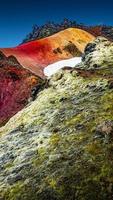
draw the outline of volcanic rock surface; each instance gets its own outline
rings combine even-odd
[[[33,88],[37,85],[40,85],[43,80],[26,69],[22,67],[14,56],[12,56],[6,57],[1,51],[0,53],[0,126],[1,126],[7,122],[9,118],[10,118],[19,111],[28,103],[28,99],[31,97]]]
[[[113,73],[113,62],[112,43],[99,37],[95,42],[86,47],[83,63],[74,69],[65,68],[54,75],[49,80],[49,87],[40,92],[35,100],[13,117],[12,117],[6,125],[0,129],[0,199],[3,200],[57,200],[109,200],[113,199]],[[95,51],[98,56],[98,59],[94,59]],[[106,61],[103,66],[103,61],[106,57]],[[98,48],[103,46],[103,51]],[[96,63],[99,67],[94,68]],[[95,45],[95,47],[90,47]],[[109,74],[109,69],[111,73]]]

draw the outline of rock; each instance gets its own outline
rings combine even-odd
[[[15,184],[13,183],[21,180],[22,180],[22,176],[17,174],[13,175],[15,174],[12,175],[7,178],[8,185],[9,183],[10,185]]]
[[[57,73],[56,73],[53,75],[52,76],[51,80],[56,81],[60,80],[61,79],[63,75],[62,70],[60,71]]]
[[[12,56],[6,57],[1,51],[0,54],[0,99],[0,126],[4,125],[11,117],[27,105],[28,101],[29,98],[33,96],[32,100],[34,98],[35,94],[32,95],[32,91],[34,87],[38,87],[41,89],[36,90],[35,93],[39,93],[37,92],[42,89],[41,85],[44,84],[42,79],[36,76],[32,73],[26,69],[22,67],[14,56]]]
[[[12,65],[16,64],[14,65],[20,65],[20,64],[16,57],[12,55],[7,57],[8,62],[14,64]]]
[[[61,77],[56,80],[52,76],[49,82],[49,86],[40,92],[34,101],[12,118],[9,121],[5,126],[0,129],[0,151],[2,156],[1,161],[2,168],[0,172],[0,197],[2,200],[6,199],[23,200],[23,196],[25,200],[37,199],[40,200],[46,199],[47,200],[53,199],[57,200],[72,199],[86,200],[92,198],[93,200],[100,199],[112,199],[113,192],[111,185],[113,183],[111,175],[113,171],[112,146],[112,127],[113,125],[112,120],[108,120],[108,117],[112,119],[113,113],[112,100],[113,102],[113,95],[112,91],[109,87],[108,80],[103,77],[95,77],[95,75],[86,78],[81,76],[73,75],[71,70],[61,70],[59,76]],[[96,135],[100,130],[102,137],[94,138],[94,130],[96,127]],[[109,141],[111,142],[107,143],[101,138],[105,138],[105,135],[110,135]],[[13,158],[9,157],[13,154]]]
[[[0,51],[0,61],[2,61],[6,60],[6,56],[1,52],[3,51]]]
[[[103,136],[104,137],[109,137],[110,141],[113,139],[113,120],[109,120],[105,121],[99,125],[97,126],[96,133],[97,133]]]
[[[63,49],[65,51],[69,53],[73,56],[78,57],[80,57],[82,53],[80,51],[77,47],[73,42],[69,41],[70,42],[66,45],[65,46]]]
[[[84,52],[85,55],[94,51],[96,46],[96,43],[89,43],[89,45],[88,43],[85,49]]]
[[[85,127],[85,126],[81,124],[77,124],[75,127],[78,131],[84,129]]]
[[[113,89],[113,80],[111,80],[107,83],[109,83],[108,87],[109,85],[109,89]]]
[[[81,68],[88,70],[99,70],[99,73],[109,75],[113,75],[113,71],[112,67],[113,63],[113,42],[111,42],[105,38],[103,37],[96,37],[98,38],[91,43],[90,43],[86,46],[82,60],[83,62]]]
[[[113,116],[113,91],[109,86],[109,82],[108,71],[104,70],[105,76],[96,73],[97,68],[93,68],[93,74],[89,66],[84,65],[85,60],[79,67],[80,72],[78,77],[75,72],[73,76],[72,70],[60,70],[58,79],[51,77],[49,81],[48,87],[39,92],[35,100],[28,105],[22,110],[10,119],[6,125],[0,128],[0,199],[5,200],[37,200],[86,200],[90,199],[95,200],[109,200],[113,199]],[[107,59],[107,64],[104,68],[112,70],[113,66],[108,65],[109,59]],[[91,56],[96,51],[94,46],[91,48]],[[105,40],[107,46],[104,48],[109,48],[108,44]],[[99,44],[99,39],[95,42]],[[75,67],[74,71],[79,71]],[[88,69],[90,73],[86,73]],[[101,67],[104,65],[98,65]],[[103,39],[101,39],[100,44]]]
[[[47,87],[47,81],[43,81],[45,80],[41,81],[31,89],[31,94],[30,98],[33,100],[31,101],[35,100],[36,97],[38,93],[42,90]]]

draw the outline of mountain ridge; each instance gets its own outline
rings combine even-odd
[[[55,35],[39,40],[34,41],[23,44],[18,46],[14,48],[8,48],[0,49],[6,56],[14,55],[22,66],[26,68],[42,78],[44,77],[43,70],[45,66],[46,66],[62,59],[70,58],[74,56],[82,54],[86,45],[91,41],[95,39],[95,37],[89,33],[85,31],[80,29],[70,28],[55,34]]]

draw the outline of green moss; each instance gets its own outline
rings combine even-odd
[[[36,187],[31,184],[30,184],[26,186],[27,185],[21,182],[19,182],[15,184],[8,189],[6,190],[5,194],[2,195],[4,196],[3,198],[4,200],[8,199],[6,200],[36,200],[37,197],[36,192]]]
[[[97,141],[89,144],[85,147],[85,151],[90,154],[95,156],[96,155],[100,155],[98,154],[102,153],[102,149],[100,143]]]
[[[13,167],[14,163],[12,162],[7,163],[4,167],[6,169]]]
[[[47,181],[47,183],[51,188],[56,190],[57,182],[57,180],[53,178],[47,177],[45,181],[46,183]]]
[[[70,119],[68,119],[65,123],[66,126],[70,126],[74,124],[74,125],[80,122],[84,119],[83,115],[81,113],[79,114],[74,116]]]
[[[22,192],[23,188],[23,183],[19,182],[14,185],[14,186],[7,190],[7,192],[5,194],[5,198],[3,199],[12,200],[16,200],[20,198],[21,199],[22,199],[22,195],[23,191]]]
[[[113,90],[108,88],[108,80],[96,76],[88,78],[78,77],[73,77],[70,72],[65,72],[59,80],[52,80],[49,88],[41,92],[36,100],[27,108],[16,116],[2,129],[2,133],[6,134],[14,127],[22,123],[24,124],[24,128],[19,132],[17,138],[23,136],[22,141],[26,142],[22,150],[22,155],[30,148],[37,151],[37,153],[33,158],[32,155],[27,159],[30,164],[29,171],[26,166],[22,172],[25,180],[6,186],[6,191],[2,192],[3,196],[5,200],[50,200],[74,200],[72,199],[81,200],[107,200],[105,199],[111,200],[113,192],[112,186],[113,184],[113,160],[112,156],[113,150],[113,140],[105,142],[105,137],[101,137],[96,131],[98,125],[102,123],[104,120],[113,119]],[[17,159],[13,166],[14,170],[18,161]],[[15,154],[18,153],[16,147],[14,150]],[[11,166],[6,165],[9,170]],[[28,173],[26,178],[25,170]],[[37,142],[37,147],[33,144]],[[16,125],[14,123],[15,120]]]
[[[42,164],[43,164],[44,160],[46,160],[48,157],[47,153],[47,149],[44,147],[40,147],[39,149],[38,147],[37,154],[37,158],[33,158],[32,160],[33,166],[37,168]]]
[[[57,146],[61,138],[61,136],[57,133],[53,133],[55,134],[51,134],[53,135],[51,136],[49,141],[50,145],[54,145],[55,146],[56,145]]]

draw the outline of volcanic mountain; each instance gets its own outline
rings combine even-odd
[[[85,46],[95,38],[94,36],[87,32],[83,30],[74,28],[70,28],[43,39],[33,41],[20,45],[14,48],[8,48],[0,49],[6,56],[11,56],[11,55],[15,56],[21,65],[26,68],[33,72],[37,75],[41,77],[43,77],[44,76],[43,71],[44,67],[57,61],[65,59],[74,57],[79,56],[83,53]]]
[[[39,91],[43,84],[43,80],[44,76],[43,69],[49,64],[53,63],[57,61],[74,57],[79,56],[83,53],[85,47],[88,43],[94,39],[94,36],[82,30],[78,29],[69,29],[64,31],[63,31],[56,34],[47,38],[42,39],[23,44],[13,48],[0,49],[0,126],[4,124],[8,119],[19,111],[28,103],[28,99],[35,96],[35,92]]]

